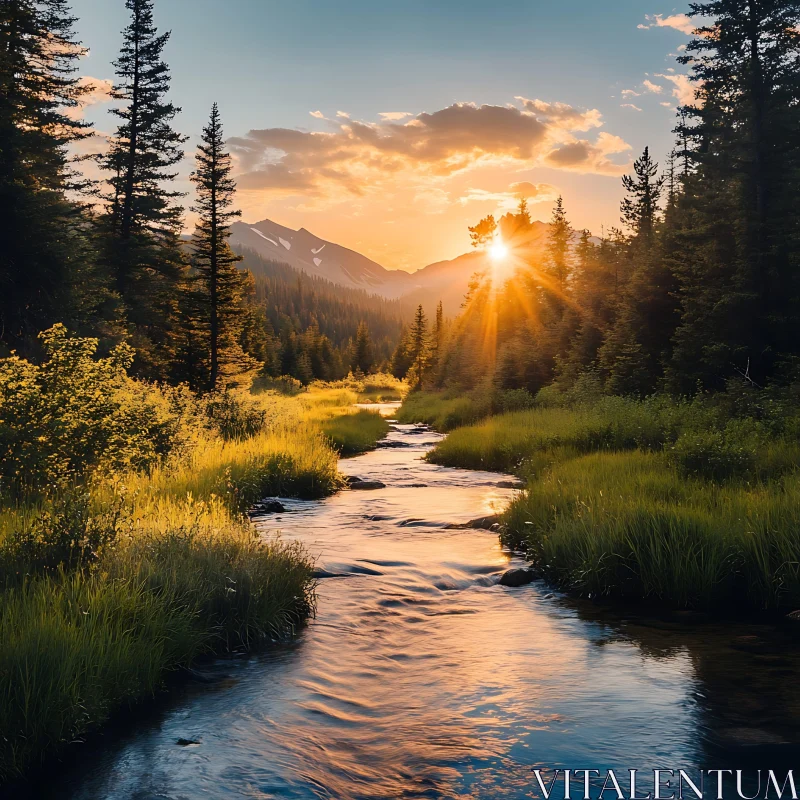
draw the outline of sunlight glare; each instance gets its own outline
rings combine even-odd
[[[501,261],[507,257],[509,251],[507,246],[503,242],[498,240],[490,246],[489,254],[493,261]]]

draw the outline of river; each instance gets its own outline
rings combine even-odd
[[[301,540],[325,571],[343,576],[320,580],[318,614],[293,642],[242,659],[221,659],[203,669],[221,679],[214,684],[189,683],[143,713],[124,730],[76,752],[77,764],[37,791],[37,797],[65,800],[198,800],[202,798],[335,798],[339,800],[406,798],[523,798],[540,796],[531,769],[537,767],[676,769],[703,766],[776,768],[796,762],[800,728],[800,661],[794,635],[776,628],[626,616],[561,596],[540,582],[517,589],[497,585],[501,572],[522,563],[500,549],[495,532],[447,527],[503,509],[514,491],[497,485],[510,477],[434,466],[420,459],[439,435],[415,426],[394,425],[385,448],[341,462],[343,473],[385,483],[386,489],[344,492],[320,502],[284,501],[290,513],[254,519],[261,532]]]

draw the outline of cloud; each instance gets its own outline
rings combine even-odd
[[[634,104],[630,103],[621,104],[622,109],[623,108],[628,108],[641,113],[642,109]]]
[[[609,160],[608,156],[615,155],[629,151],[632,147],[619,137],[603,132],[598,137],[597,143],[593,144],[587,140],[582,140],[569,143],[555,149],[548,154],[545,159],[545,164],[551,167],[586,173],[595,173],[611,175],[624,175],[628,169],[628,165],[618,165]]]
[[[643,80],[643,85],[648,92],[652,93],[659,94],[663,92],[663,87],[654,83],[648,79]]]
[[[382,120],[389,121],[398,121],[410,116],[414,115],[410,112],[379,112],[378,116],[382,118]]]
[[[556,188],[549,184],[536,184],[526,181],[512,183],[508,186],[509,190],[516,198],[523,197],[527,200],[532,200],[535,202],[543,202],[557,199],[559,192]]]
[[[509,184],[508,191],[493,192],[477,188],[470,188],[459,199],[459,203],[464,206],[471,203],[489,203],[497,207],[499,212],[512,211],[518,208],[520,199],[524,198],[535,203],[553,201],[559,196],[558,190],[549,184],[536,184],[526,181]]]
[[[641,96],[641,93],[634,90],[628,89],[624,89],[621,93],[623,97],[637,97]]]
[[[317,111],[313,111],[309,112],[312,117],[319,119],[325,119],[325,118],[324,114],[319,110],[315,110]]]
[[[659,13],[655,15],[646,15],[647,24],[639,24],[637,27],[645,30],[658,27],[668,27],[679,31],[687,35],[692,35],[697,25],[687,14],[676,14],[665,17]]]
[[[672,103],[665,101],[666,102],[661,102],[660,105],[667,108],[673,108]]]
[[[517,95],[515,99],[521,104],[528,113],[536,116],[546,123],[566,130],[577,131],[587,131],[593,128],[597,128],[603,125],[601,112],[596,109],[584,110],[562,103],[548,103],[537,99],[531,100]]]
[[[477,168],[491,166],[525,170],[540,165],[577,172],[617,176],[625,173],[628,165],[617,164],[611,157],[631,149],[621,138],[600,131],[594,142],[574,135],[603,126],[600,111],[580,109],[564,104],[519,98],[520,107],[458,103],[433,112],[424,112],[403,121],[385,118],[376,123],[346,119],[333,123],[334,131],[312,132],[281,128],[251,130],[246,136],[231,138],[228,143],[237,158],[238,181],[241,189],[331,198],[375,193],[400,185],[411,188],[422,181],[429,186]]]
[[[348,112],[342,111],[337,111],[336,116],[339,118],[346,119],[350,119],[350,115]]]
[[[113,81],[106,79],[100,79],[89,76],[84,76],[78,79],[78,85],[83,89],[87,90],[85,94],[80,98],[80,103],[77,107],[67,108],[64,112],[65,116],[76,121],[83,119],[86,109],[92,106],[107,103],[112,101],[112,97]]]
[[[695,84],[691,81],[688,75],[682,74],[660,74],[655,76],[665,79],[673,84],[672,94],[678,101],[679,105],[691,105],[696,103],[695,92],[696,88]]]

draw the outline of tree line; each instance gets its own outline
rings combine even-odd
[[[316,377],[340,377],[353,367],[370,369],[389,356],[400,322],[384,320],[374,348],[365,322],[351,310],[347,340],[339,328],[333,336],[312,317],[301,331],[296,318],[271,319],[265,296],[266,285],[241,268],[242,257],[229,247],[230,225],[240,215],[234,206],[235,186],[219,108],[214,103],[195,156],[193,206],[198,221],[188,242],[182,235],[185,214],[184,195],[174,187],[187,138],[174,127],[179,110],[170,100],[170,71],[163,54],[171,34],[157,31],[153,0],[125,0],[130,18],[114,68],[116,77],[111,95],[118,124],[102,151],[82,157],[96,162],[103,179],[88,181],[73,153],[94,143],[92,127],[82,119],[82,102],[93,87],[79,77],[77,63],[88,51],[75,39],[75,22],[66,0],[5,0],[0,7],[0,279],[0,353],[17,352],[32,359],[40,355],[38,334],[59,321],[77,334],[97,337],[105,351],[124,340],[135,347],[134,374],[147,379],[186,383],[204,392],[245,381],[259,370],[268,375],[286,372],[306,382]]]
[[[695,99],[678,111],[675,147],[662,171],[647,148],[623,181],[620,225],[596,241],[588,231],[574,232],[560,197],[553,212],[546,256],[534,255],[529,244],[531,220],[524,200],[516,213],[483,219],[470,230],[474,245],[485,248],[500,237],[509,249],[514,276],[500,286],[488,273],[474,278],[461,314],[452,324],[428,378],[432,385],[477,386],[489,377],[497,388],[535,391],[554,382],[567,389],[586,379],[613,394],[645,395],[662,390],[681,395],[724,388],[732,378],[758,385],[797,377],[800,354],[800,234],[798,198],[800,159],[800,3],[788,0],[718,0],[691,4],[691,16],[701,21],[681,61],[690,67]]]

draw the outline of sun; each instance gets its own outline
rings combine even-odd
[[[489,249],[489,254],[492,260],[496,262],[504,260],[508,255],[509,251],[507,246],[501,241],[499,240],[494,242]]]

